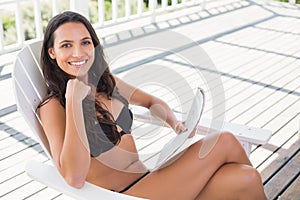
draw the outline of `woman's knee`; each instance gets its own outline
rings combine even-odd
[[[238,140],[237,139],[232,133],[228,132],[221,132],[219,135],[219,139],[217,139],[221,142],[220,143],[224,149],[227,148],[228,148],[232,151],[237,149],[236,148],[240,149],[241,147],[241,146]]]
[[[246,165],[242,166],[245,167],[247,171],[246,175],[247,179],[248,182],[253,183],[257,182],[261,183],[261,179],[260,174],[256,169],[250,166]]]
[[[229,144],[234,142],[234,144],[237,140],[235,136],[230,132],[222,132],[218,135],[221,135],[219,136],[223,141],[224,139],[226,143],[230,143]]]
[[[225,153],[222,155],[226,155],[234,153],[236,151],[232,151],[238,142],[236,140],[235,136],[228,132],[223,132],[221,133],[208,135],[203,139],[201,147],[199,154],[199,157],[200,159],[205,157],[212,151],[221,152]]]
[[[222,149],[223,153],[228,152],[228,154],[232,157],[247,157],[247,156],[244,149],[241,144],[238,140],[232,133],[228,132],[221,132],[219,136],[219,144]]]
[[[256,187],[260,187],[262,186],[262,182],[260,174],[256,169],[248,165],[241,165],[241,172],[239,178],[240,185],[242,190],[251,192]]]

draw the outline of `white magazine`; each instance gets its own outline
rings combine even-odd
[[[203,111],[205,99],[203,90],[201,88],[197,88],[197,90],[187,117],[185,124],[188,130],[184,132],[179,134],[169,142],[165,144],[159,155],[159,157],[154,168],[153,167],[152,171],[158,169],[163,165],[165,164],[172,158],[180,152],[176,152],[186,141],[192,133],[197,126],[200,120]]]

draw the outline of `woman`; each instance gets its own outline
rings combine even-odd
[[[58,15],[50,21],[45,32],[41,55],[41,62],[45,79],[48,85],[48,96],[41,104],[39,108],[40,116],[45,133],[49,141],[52,157],[59,171],[69,185],[80,189],[86,180],[87,181],[105,188],[130,195],[152,199],[266,199],[259,174],[252,166],[242,147],[231,133],[221,133],[216,136],[212,135],[192,145],[177,159],[169,165],[154,172],[150,173],[139,159],[134,141],[130,133],[130,128],[132,121],[132,112],[127,108],[128,103],[143,106],[152,110],[155,115],[163,120],[179,134],[186,129],[183,122],[178,121],[166,103],[159,99],[127,84],[111,74],[98,38],[91,24],[82,16],[76,13],[68,11]],[[205,152],[206,144],[214,143],[215,140],[215,145]]]

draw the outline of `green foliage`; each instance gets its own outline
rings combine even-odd
[[[91,0],[89,6],[90,19],[91,23],[95,23],[99,21],[98,14],[98,1],[96,0]],[[105,10],[104,15],[105,21],[112,20],[112,1],[110,0],[105,0],[104,2],[105,6]],[[125,0],[119,0],[118,3],[118,17],[124,17],[125,15]],[[137,0],[131,0],[131,7],[130,5],[131,10],[131,14],[136,14],[137,12]],[[146,8],[146,4],[144,2],[144,4]]]
[[[4,33],[4,45],[9,45],[15,43],[17,39],[16,33],[16,29],[14,15],[12,14],[7,14],[4,16],[2,16],[3,29]]]
[[[3,26],[3,30],[6,31],[11,27],[15,25],[15,19],[11,18],[13,17],[7,16],[3,16],[2,19]]]
[[[22,11],[23,21],[22,19],[24,31],[25,36],[25,40],[28,40],[36,37],[35,30],[34,18],[33,5],[31,4],[25,3],[27,4],[22,5]]]
[[[289,0],[277,0],[275,1],[285,2],[289,2]],[[300,4],[300,0],[296,0],[296,4]]]

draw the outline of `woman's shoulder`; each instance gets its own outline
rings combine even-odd
[[[66,113],[64,108],[61,104],[59,100],[56,98],[52,97],[44,101],[39,107],[38,112],[41,117],[44,115],[57,115]]]

